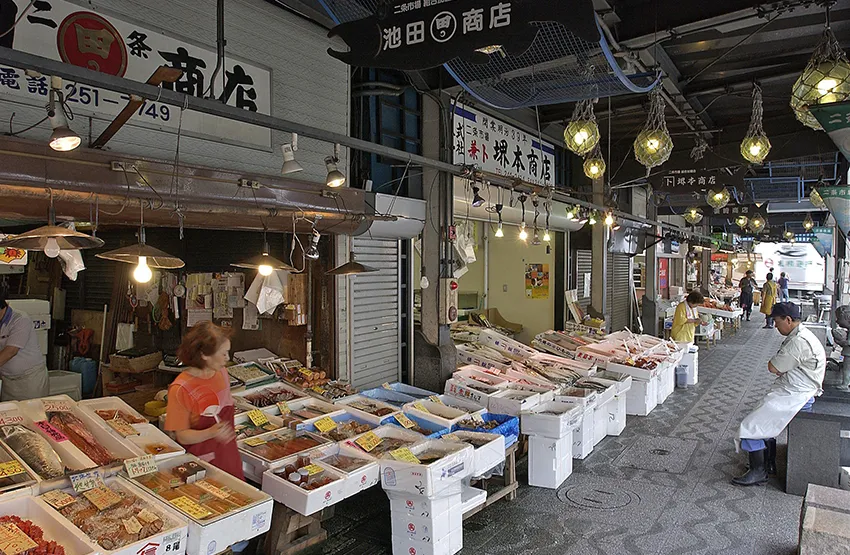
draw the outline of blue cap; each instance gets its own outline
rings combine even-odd
[[[799,307],[793,303],[789,302],[784,302],[782,303],[776,303],[773,307],[770,317],[774,318],[777,317],[790,317],[795,320],[801,320],[801,311]]]

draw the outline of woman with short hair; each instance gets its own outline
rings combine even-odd
[[[762,289],[762,296],[760,310],[761,313],[765,314],[765,322],[764,329],[773,329],[774,325],[771,315],[773,307],[776,303],[778,292],[778,288],[776,283],[773,279],[773,273],[768,273],[766,277],[766,281]]]

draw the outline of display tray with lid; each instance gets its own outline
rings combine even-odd
[[[313,450],[319,446],[329,443],[327,439],[303,430],[282,429],[243,440],[238,440],[237,443],[243,462],[253,467],[251,471],[252,476],[260,477],[265,470],[279,467],[282,460],[293,455]]]
[[[554,439],[570,436],[581,423],[584,412],[584,406],[578,403],[555,401],[544,403],[520,414],[522,433],[528,435],[538,435]]]
[[[256,408],[268,411],[270,409],[275,407],[277,403],[286,401],[288,403],[310,397],[307,393],[297,387],[281,381],[275,381],[260,386],[233,393],[234,400],[238,406],[244,410],[249,410]]]
[[[519,415],[522,411],[527,410],[539,404],[541,401],[540,395],[536,392],[511,389],[509,385],[509,387],[498,393],[490,397],[489,404],[489,411],[498,414],[505,414],[515,416]]]
[[[410,447],[411,453],[421,462],[417,463],[398,460],[392,457],[381,459],[381,483],[384,490],[391,491],[400,491],[427,496],[434,496],[470,475],[473,468],[474,450],[472,446],[459,442],[440,440],[427,440]]]
[[[143,489],[119,476],[111,476],[103,480],[104,486],[121,497],[117,503],[100,510],[82,494],[78,494],[64,482],[64,486],[55,488],[74,498],[74,502],[60,509],[48,505],[45,500],[46,490],[37,498],[50,514],[70,526],[73,533],[84,538],[99,555],[166,555],[188,553],[187,544],[188,519],[175,509],[150,497]],[[141,529],[131,535],[127,527],[135,524],[141,525]],[[200,555],[194,551],[190,555]]]
[[[228,374],[234,378],[245,384],[246,388],[251,388],[273,381],[277,381],[277,375],[272,371],[263,365],[255,362],[246,362],[248,363],[239,364],[227,367]]]
[[[428,400],[423,400],[410,403],[404,406],[404,413],[413,415],[420,419],[428,421],[438,425],[444,428],[450,428],[457,422],[462,419],[469,417],[469,413],[462,410],[449,407],[443,404]]]
[[[314,419],[308,424],[301,424],[298,429],[323,437],[329,441],[334,442],[344,441],[360,435],[375,428],[375,425],[360,418],[353,414],[345,412],[341,412],[321,418]],[[326,417],[337,426],[329,431],[320,430],[316,425],[318,421],[320,426],[324,423]]]
[[[399,408],[384,402],[368,398],[358,394],[342,399],[336,401],[335,405],[340,408],[357,416],[360,418],[377,426],[381,425],[395,414],[401,411]]]
[[[326,466],[330,466],[335,470],[346,475],[346,481],[343,494],[346,498],[354,495],[379,483],[380,479],[380,467],[378,461],[374,457],[344,443],[338,443],[318,448],[315,452],[311,453],[312,457]]]
[[[345,487],[347,475],[333,467],[316,460],[314,456],[319,452],[315,451],[310,453],[286,458],[282,466],[266,471],[262,478],[262,489],[276,501],[303,515],[308,516],[337,503],[345,498]]]
[[[452,378],[445,382],[444,390],[445,394],[471,401],[486,408],[489,406],[489,398],[502,390],[499,388],[485,385],[478,382],[470,382],[460,378]]]
[[[95,545],[79,530],[63,517],[57,514],[41,500],[31,496],[21,496],[16,498],[0,500],[0,523],[4,524],[8,523],[16,525],[27,536],[39,534],[37,530],[28,528],[35,525],[42,533],[40,540],[32,538],[40,547],[32,549],[31,554],[41,553],[55,555],[86,555],[98,553],[103,549]],[[62,549],[60,550],[49,543],[53,542]],[[15,521],[16,517],[26,522]],[[31,553],[28,549],[25,553]]]
[[[188,542],[186,552],[191,555],[204,555],[220,551],[235,543],[250,539],[270,529],[273,501],[270,496],[210,464],[190,454],[186,454],[158,463],[158,472],[129,480],[158,502],[180,512],[188,521]],[[198,467],[203,467],[203,475],[196,473]]]
[[[444,434],[440,439],[464,443],[472,446],[474,451],[472,464],[471,477],[480,476],[486,473],[501,463],[505,461],[505,438],[501,434],[467,431],[456,431]]]
[[[390,452],[403,447],[411,448],[414,445],[426,440],[424,435],[393,425],[383,425],[372,430],[372,433],[382,440],[380,443],[369,451],[360,445],[363,434],[342,443],[362,453],[366,453],[375,458],[382,459],[390,456]]]
[[[84,412],[98,416],[105,421],[112,419],[118,416],[133,426],[145,424],[149,424],[149,420],[119,397],[113,396],[99,398],[82,400],[76,403]]]
[[[44,437],[70,470],[80,470],[100,466],[107,466],[120,463],[124,459],[136,457],[137,453],[121,440],[103,427],[100,418],[80,409],[67,394],[18,402],[19,409],[33,425],[32,429]]]

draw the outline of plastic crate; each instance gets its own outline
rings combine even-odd
[[[497,427],[492,429],[488,429],[483,427],[474,427],[476,428],[467,427],[456,424],[452,427],[452,431],[463,430],[473,431],[503,435],[505,438],[505,447],[507,448],[517,441],[520,433],[520,421],[518,417],[507,415],[484,413],[482,419],[486,422],[495,421],[499,423]]]

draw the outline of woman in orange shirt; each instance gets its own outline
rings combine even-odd
[[[231,344],[228,331],[210,322],[202,322],[189,330],[178,349],[178,357],[188,368],[181,373],[169,387],[165,429],[175,432],[177,441],[190,453],[244,481],[241,459],[236,444],[234,425],[234,401],[230,392],[229,377],[224,366],[228,363]]]

